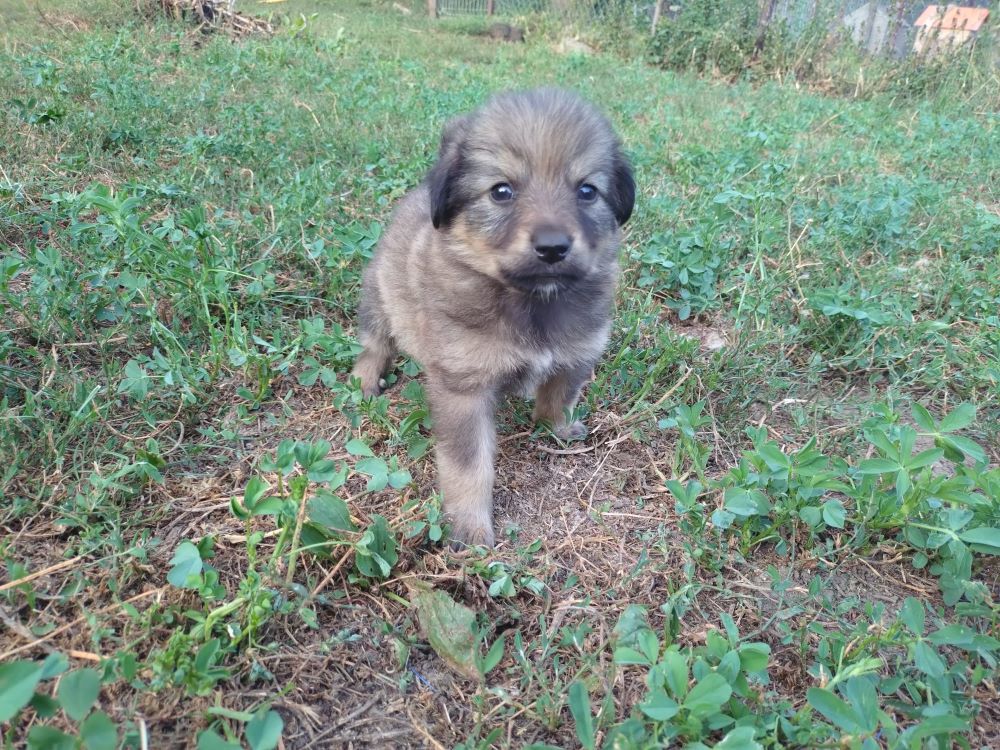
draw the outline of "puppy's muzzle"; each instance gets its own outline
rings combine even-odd
[[[548,264],[553,264],[563,261],[569,253],[572,243],[572,237],[563,231],[555,228],[541,228],[533,233],[531,239],[534,249],[539,259]]]

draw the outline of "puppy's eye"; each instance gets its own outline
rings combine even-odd
[[[596,187],[588,183],[584,183],[578,187],[577,192],[578,199],[584,202],[591,202],[596,199],[598,192]]]
[[[493,200],[498,203],[508,202],[513,200],[515,194],[512,186],[507,183],[498,183],[491,188],[490,195]]]

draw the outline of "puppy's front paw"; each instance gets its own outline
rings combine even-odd
[[[450,548],[454,551],[460,551],[470,547],[481,546],[492,548],[495,544],[495,536],[493,530],[490,526],[478,525],[474,523],[463,523],[459,521],[452,523],[450,537]]]
[[[381,395],[384,391],[387,385],[384,379],[377,379],[374,384],[367,384],[362,380],[362,393],[365,398],[372,398]]]
[[[377,368],[367,365],[364,361],[359,359],[351,373],[352,377],[357,377],[360,381],[362,394],[366,398],[379,396],[382,393],[386,385],[385,381],[381,378],[381,373]]]
[[[562,440],[579,440],[584,438],[588,435],[588,430],[582,421],[579,420],[554,428],[553,433]]]

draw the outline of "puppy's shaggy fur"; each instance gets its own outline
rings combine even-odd
[[[534,419],[548,422],[561,437],[584,436],[583,424],[569,421],[580,391],[605,347],[610,327],[621,227],[630,217],[636,193],[631,169],[607,120],[583,100],[565,91],[546,89],[497,95],[481,109],[446,125],[437,161],[423,184],[401,200],[364,277],[360,314],[360,339],[364,349],[353,370],[367,396],[379,393],[382,376],[400,349],[416,359],[424,369],[436,440],[438,479],[445,511],[452,524],[452,543],[493,545],[492,507],[495,442],[494,410],[502,393],[516,392],[535,397]]]

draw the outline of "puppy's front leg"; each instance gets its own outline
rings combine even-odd
[[[571,414],[577,402],[581,388],[592,372],[591,366],[578,367],[557,372],[540,386],[536,394],[533,418],[536,422],[543,421],[552,425],[553,431],[560,439],[577,439],[585,437],[587,433],[585,425],[579,420],[570,422],[567,418],[567,414]]]
[[[396,348],[390,333],[390,326],[382,309],[381,295],[375,280],[367,281],[359,307],[359,339],[364,351],[358,356],[351,375],[360,379],[364,397],[378,396],[382,390],[382,379],[396,354]]]
[[[439,488],[443,496],[443,509],[452,526],[451,542],[455,547],[481,545],[492,547],[495,539],[492,520],[495,440],[495,394],[489,391],[471,392],[455,391],[430,378],[428,388],[435,437]]]

